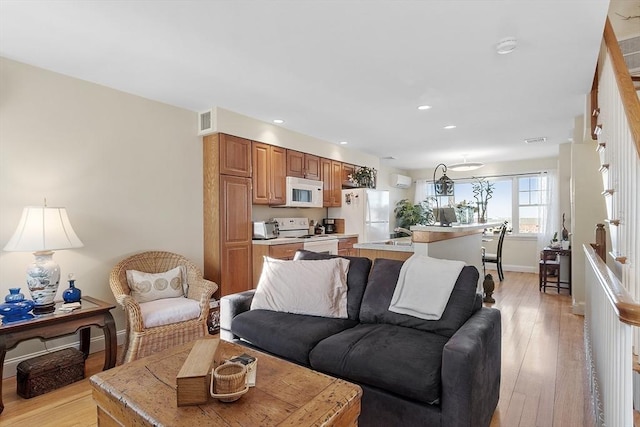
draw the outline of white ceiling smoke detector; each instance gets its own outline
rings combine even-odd
[[[512,52],[516,49],[517,43],[517,38],[510,36],[512,37],[507,37],[502,39],[497,43],[496,48],[496,52],[501,55],[508,54]]]
[[[539,143],[543,143],[547,141],[547,138],[545,137],[537,137],[533,138],[529,138],[524,140],[524,141],[526,144]]]

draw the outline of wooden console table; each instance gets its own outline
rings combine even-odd
[[[36,316],[32,319],[0,325],[0,380],[2,377],[6,352],[16,347],[22,341],[35,338],[43,340],[69,335],[80,332],[80,349],[84,354],[85,360],[89,353],[90,347],[90,326],[96,326],[103,330],[105,342],[105,357],[104,370],[114,367],[116,362],[117,346],[115,323],[110,311],[115,305],[87,296],[81,299],[81,308],[68,313],[61,313],[56,310],[63,303],[57,303],[55,312]],[[2,400],[2,381],[0,381],[0,413],[5,409]]]

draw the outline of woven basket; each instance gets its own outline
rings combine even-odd
[[[216,394],[220,395],[236,393],[242,391],[246,386],[246,377],[247,371],[246,366],[240,363],[231,362],[219,366],[214,370],[215,392]],[[226,402],[231,402],[240,398],[240,396],[229,398],[220,398],[221,401]]]

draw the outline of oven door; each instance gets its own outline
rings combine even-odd
[[[319,253],[325,253],[334,255],[338,254],[338,239],[323,239],[321,240],[305,241],[303,245],[303,249],[306,250]]]

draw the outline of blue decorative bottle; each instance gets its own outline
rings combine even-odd
[[[24,300],[24,295],[20,292],[20,288],[10,288],[9,290],[9,294],[5,296],[5,302],[8,303],[12,303],[19,302]]]
[[[75,281],[73,273],[70,273],[68,277],[69,288],[65,289],[63,293],[63,300],[67,303],[80,302],[81,298],[81,290],[75,287]]]

